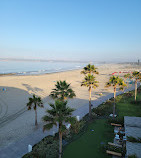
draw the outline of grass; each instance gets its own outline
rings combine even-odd
[[[135,104],[131,103],[134,102],[134,96],[130,97],[126,97],[125,94],[123,94],[121,99],[116,105],[116,110],[118,114],[118,117],[131,116],[141,117],[141,105],[139,104]],[[141,93],[138,93],[137,101],[141,100]]]
[[[110,141],[112,142],[114,136],[113,127],[108,124],[107,125],[106,119],[97,119],[97,120],[89,125],[88,124],[88,128],[84,134],[76,140],[72,142],[64,148],[64,151],[63,158],[80,158],[78,157],[84,158],[89,157],[102,158],[106,158],[111,157],[101,150],[101,142],[104,142],[105,144]],[[132,116],[141,117],[141,105],[139,104],[133,104],[134,100],[134,91],[133,91],[131,96],[130,97],[125,94],[121,95],[116,98],[117,101],[116,106],[116,111],[118,115],[117,119],[123,119],[124,116]],[[103,113],[101,110],[107,109],[105,108],[108,106],[110,105],[105,106],[106,105],[101,105],[101,107],[97,109],[97,112],[103,114]],[[137,101],[141,100],[141,93],[138,93],[137,100]],[[94,132],[91,131],[91,129],[94,129]],[[140,89],[141,91],[141,86]]]
[[[112,141],[113,139],[113,127],[106,124],[106,120],[102,119],[99,119],[94,122],[89,124],[88,128],[84,134],[76,140],[71,143],[67,146],[66,146],[64,151],[63,158],[77,158],[79,157],[84,158],[88,157],[103,158],[107,158],[111,157],[109,156],[104,152],[101,151],[101,143],[105,143],[105,145],[108,141]],[[95,131],[90,131],[93,129]]]

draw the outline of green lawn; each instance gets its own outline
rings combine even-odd
[[[107,122],[103,119],[99,119],[89,125],[88,128],[84,134],[76,140],[71,143],[67,146],[66,146],[64,151],[63,158],[93,158],[91,157],[100,158],[106,158],[111,157],[106,154],[100,149],[101,143],[102,142],[106,143],[113,140],[113,127],[110,126],[105,123]],[[90,131],[93,129],[95,131]]]
[[[93,158],[91,157],[98,158],[105,158],[112,157],[108,155],[100,150],[101,142],[105,142],[105,143],[109,141],[113,142],[114,134],[113,127],[109,125],[106,123],[106,119],[99,119],[89,125],[88,128],[84,134],[76,140],[71,143],[64,148],[64,151],[63,158]],[[120,102],[116,103],[116,110],[118,114],[118,118],[120,118],[126,116],[140,116],[141,118],[141,106],[140,104],[136,105],[137,104],[132,104],[131,101],[134,101],[134,96],[132,97],[128,97],[124,95],[118,96],[117,99]],[[138,93],[138,95],[137,100],[141,100],[141,93]],[[94,132],[91,131],[91,129],[94,129]]]
[[[117,112],[119,117],[130,116],[132,116],[141,117],[141,105],[139,104],[132,104],[131,101],[134,101],[134,96],[132,97],[123,97],[116,105]],[[138,93],[137,101],[141,100],[141,93]]]

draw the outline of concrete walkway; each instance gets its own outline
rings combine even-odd
[[[20,158],[29,151],[26,150],[29,144],[33,146],[35,144],[42,140],[45,136],[49,135],[53,135],[53,131],[56,132],[57,132],[57,129],[55,127],[49,131],[45,131],[43,134],[42,128],[43,127],[39,128],[33,133],[32,133],[19,141],[15,142],[4,148],[1,148],[0,151],[0,158]],[[89,109],[88,104],[82,107],[81,107],[74,111],[73,116],[77,116],[77,114],[81,118],[89,112]],[[104,102],[109,99],[113,97],[113,93],[110,94],[106,96],[103,96],[96,100],[92,102],[93,106],[92,108],[96,107]],[[134,90],[134,87],[130,87],[132,88],[127,89],[123,92],[121,91],[117,92],[117,95],[119,95],[125,92],[129,91]]]

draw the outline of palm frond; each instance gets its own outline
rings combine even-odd
[[[97,85],[98,81],[96,81],[94,76],[90,74],[89,74],[87,75],[86,75],[84,79],[81,83],[81,86],[91,87],[94,88],[98,87],[98,83]]]
[[[99,72],[98,72],[96,67],[94,65],[88,64],[86,67],[85,66],[81,72],[81,74],[86,74],[84,75],[88,74],[92,74],[90,73],[95,74],[99,74]]]
[[[54,122],[54,118],[52,116],[44,115],[46,116],[42,117],[42,120],[46,122]]]
[[[60,128],[61,133],[62,132],[65,132],[66,130],[66,126],[64,125],[63,124]]]
[[[69,122],[69,123],[73,124],[77,121],[76,117],[67,117],[65,120],[65,122]]]
[[[29,102],[26,104],[28,106],[28,109],[31,109],[32,105],[35,111],[38,105],[39,107],[43,107],[43,103],[40,97],[36,97],[35,94],[33,94],[33,97],[31,97],[29,98]],[[33,105],[34,105],[34,106]]]
[[[45,127],[47,128],[45,129],[49,129],[53,127],[53,125],[61,124],[59,125],[62,125],[58,128],[62,128],[60,129],[65,130],[65,125],[64,127],[63,122],[67,122],[67,121],[71,120],[72,115],[71,117],[73,111],[75,110],[69,107],[67,107],[67,101],[56,100],[55,103],[56,104],[48,104],[51,105],[51,109],[50,109],[45,112],[47,112],[47,116],[46,114],[42,119],[43,121],[47,123]]]
[[[124,80],[123,79],[118,77],[119,76],[115,77],[117,76],[112,76],[108,79],[110,80],[106,83],[105,87],[110,87],[111,86],[115,87],[119,86],[120,90],[123,90],[125,86],[127,86],[124,82]]]
[[[131,76],[128,72],[128,74],[124,75],[124,78],[131,78]]]
[[[57,124],[49,123],[43,126],[43,131],[52,129],[54,125],[55,125]]]
[[[72,98],[76,96],[74,91],[70,88],[70,84],[66,83],[66,81],[57,81],[56,85],[55,83],[55,88],[51,90],[53,91],[50,93],[50,95],[53,99],[57,99],[64,100],[66,98],[67,99],[68,98]]]

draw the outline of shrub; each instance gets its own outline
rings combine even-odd
[[[133,92],[130,91],[130,92],[125,93],[124,96],[126,97],[130,97],[134,96]]]
[[[129,155],[128,158],[136,158],[138,157],[134,154],[135,155]]]
[[[110,123],[121,124],[123,127],[124,123],[124,118],[122,117],[118,117],[114,118],[110,118],[107,120],[109,124]]]
[[[116,102],[118,102],[122,100],[123,99],[123,95],[118,95],[116,98]]]
[[[76,120],[74,124],[71,125],[70,131],[73,133],[77,134],[81,131],[85,124],[85,121],[81,120],[82,121],[78,121]]]
[[[39,143],[34,146],[32,151],[29,153],[23,156],[23,158],[54,158],[58,156],[58,140],[55,140],[57,139],[52,137],[54,136],[48,136],[46,137],[39,142]]]
[[[141,101],[131,101],[131,104],[141,105]]]
[[[138,93],[141,93],[141,85],[138,89]]]
[[[97,114],[99,116],[107,116],[111,113],[112,113],[113,104],[112,106],[113,102],[111,101],[106,101],[108,102],[104,103],[93,109],[93,112]]]
[[[127,139],[129,142],[137,143],[141,143],[141,138],[137,138],[137,139],[131,136],[128,136]]]
[[[86,114],[82,119],[83,121],[88,122],[89,122],[90,118],[89,119],[89,114]]]
[[[121,155],[124,156],[125,156],[126,152],[126,148],[123,148],[123,149],[119,147],[110,145],[101,145],[101,152],[106,152],[106,150],[113,151],[119,153],[123,154]]]

